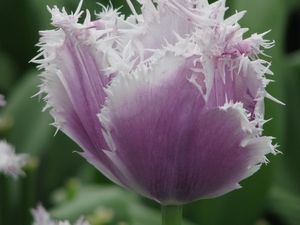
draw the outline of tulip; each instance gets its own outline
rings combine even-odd
[[[41,53],[32,61],[40,64],[42,81],[39,94],[45,93],[46,106],[55,120],[54,125],[79,144],[83,150],[80,154],[112,181],[132,191],[161,203],[164,215],[169,215],[170,210],[180,214],[181,205],[200,199],[217,197],[240,187],[239,182],[255,173],[267,160],[265,155],[269,153],[277,154],[276,145],[271,144],[273,137],[262,136],[264,117],[264,97],[279,102],[264,90],[270,81],[265,75],[272,75],[269,62],[259,58],[264,49],[272,48],[275,42],[264,40],[264,34],[254,34],[243,40],[243,34],[247,31],[238,24],[245,12],[240,12],[224,20],[225,0],[220,0],[210,5],[206,0],[191,1],[167,0],[141,0],[142,14],[138,14],[129,0],[127,0],[133,14],[126,18],[116,10],[104,7],[93,21],[88,10],[83,24],[77,22],[83,13],[80,9],[82,1],[74,14],[68,14],[64,9],[60,11],[56,6],[49,10],[52,15],[52,24],[56,30],[42,31],[40,41]],[[169,216],[163,216],[163,224],[181,224],[169,220]]]

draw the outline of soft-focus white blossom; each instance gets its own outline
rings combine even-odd
[[[24,171],[23,173],[22,168],[26,163],[28,156],[27,154],[16,154],[13,146],[12,146],[5,141],[1,140],[3,141],[0,141],[0,172],[11,176],[16,179],[21,175],[24,175]]]
[[[53,220],[50,218],[50,214],[46,211],[42,205],[38,205],[37,209],[32,209],[31,212],[34,218],[34,220],[33,225],[70,225],[72,224],[68,221],[67,220],[63,221]],[[91,225],[81,217],[74,225]]]
[[[4,96],[0,94],[0,106],[4,106],[6,103],[4,99]]]

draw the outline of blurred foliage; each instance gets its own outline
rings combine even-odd
[[[54,139],[55,127],[49,126],[53,121],[48,112],[41,113],[45,103],[38,101],[38,97],[30,98],[38,92],[39,79],[35,76],[39,73],[33,64],[28,63],[37,53],[38,48],[34,46],[38,41],[38,30],[51,29],[50,18],[46,5],[52,6],[65,7],[67,11],[75,11],[79,1],[69,0],[11,0],[1,4],[0,11],[0,24],[1,28],[0,39],[0,93],[4,93],[9,104],[0,111],[1,119],[9,125],[1,126],[1,136],[16,147],[16,152],[25,152],[39,159],[40,163],[36,172],[31,193],[25,193],[26,185],[25,178],[18,181],[8,180],[7,185],[11,192],[8,196],[7,208],[15,213],[10,216],[11,224],[31,224],[27,218],[27,223],[13,216],[21,210],[26,210],[25,214],[29,214],[28,209],[22,209],[24,202],[18,201],[26,195],[32,196],[27,207],[35,207],[39,201],[50,209],[53,216],[60,219],[69,219],[73,221],[81,214],[85,215],[97,224],[109,224],[152,225],[160,223],[160,214],[158,204],[117,187],[73,151],[81,149],[60,131]],[[228,225],[256,225],[260,224],[277,225],[300,225],[300,163],[300,143],[298,139],[300,135],[300,121],[298,113],[300,112],[300,0],[228,0],[226,5],[230,7],[228,16],[236,11],[248,10],[248,12],[241,21],[241,25],[250,29],[247,34],[264,32],[271,29],[265,38],[276,41],[276,46],[265,53],[273,57],[271,68],[275,75],[272,79],[276,81],[267,88],[270,93],[287,105],[282,106],[266,99],[266,118],[275,118],[265,125],[265,134],[275,136],[283,154],[275,157],[270,156],[271,162],[267,166],[263,165],[261,170],[253,176],[242,182],[243,189],[237,190],[219,198],[194,202],[184,206],[185,224]],[[101,6],[97,5],[94,0],[85,0],[83,8],[95,12],[101,11]],[[127,16],[130,12],[125,0],[112,0],[115,8],[125,5],[120,9]],[[107,0],[103,0],[100,4],[107,5],[111,3]]]

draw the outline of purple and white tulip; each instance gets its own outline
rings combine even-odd
[[[272,144],[272,137],[262,136],[264,120],[264,97],[276,100],[267,93],[265,88],[270,81],[264,75],[273,73],[269,70],[270,63],[258,58],[262,51],[273,46],[272,42],[263,39],[264,34],[254,34],[245,40],[242,35],[248,30],[237,24],[246,12],[240,12],[224,20],[225,0],[220,0],[210,5],[206,0],[156,0],[155,4],[150,0],[138,0],[142,6],[142,15],[137,14],[130,1],[127,0],[133,14],[127,18],[116,10],[103,7],[103,11],[97,15],[97,20],[92,20],[88,10],[83,24],[78,23],[82,1],[75,14],[68,14],[63,8],[62,12],[56,7],[49,9],[52,15],[52,23],[56,30],[42,31],[40,41],[41,53],[32,61],[40,64],[42,83],[40,87],[40,94],[45,93],[46,106],[55,120],[54,125],[68,135],[82,147],[83,152],[79,153],[112,181],[130,190],[157,201],[164,205],[184,204],[199,199],[216,197],[240,187],[238,182],[250,176],[260,168],[261,164],[267,162],[265,154],[278,152]]]

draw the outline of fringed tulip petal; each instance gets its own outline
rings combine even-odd
[[[165,204],[183,204],[201,198],[214,197],[224,194],[238,187],[238,182],[254,173],[265,160],[264,155],[275,151],[270,142],[271,138],[262,138],[258,136],[260,130],[250,122],[242,103],[229,103],[223,107],[208,108],[203,97],[195,86],[186,79],[192,74],[192,58],[186,59],[168,53],[149,68],[139,68],[131,75],[127,77],[121,77],[108,88],[108,97],[106,105],[99,116],[112,143],[109,154],[113,161],[120,165],[125,176],[129,175],[133,183],[137,183],[145,193],[140,193]]]
[[[41,64],[40,68],[45,68],[45,70],[41,75],[44,82],[41,86],[41,92],[47,93],[46,99],[47,103],[45,109],[51,108],[50,114],[54,117],[55,121],[54,125],[63,131],[77,142],[85,151],[80,154],[84,157],[111,179],[124,187],[123,178],[117,168],[111,162],[103,151],[107,146],[104,138],[102,135],[102,127],[97,117],[99,111],[105,100],[104,88],[108,83],[112,74],[107,74],[102,66],[103,62],[99,62],[98,59],[103,57],[104,53],[97,49],[96,40],[94,37],[96,34],[91,22],[86,21],[87,25],[81,25],[77,24],[79,13],[69,16],[64,11],[60,12],[56,7],[52,11],[53,20],[52,24],[60,28],[59,30],[42,32],[41,44],[43,49],[42,53],[45,58],[41,60],[37,59],[32,60]]]

